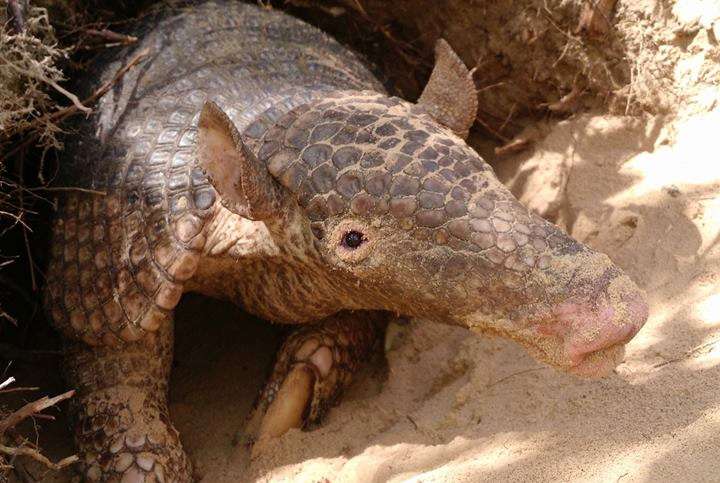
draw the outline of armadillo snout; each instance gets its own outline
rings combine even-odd
[[[575,374],[590,377],[605,376],[622,361],[624,347],[641,329],[648,317],[648,306],[642,292],[626,275],[610,264],[609,259],[605,255],[591,254],[591,257],[583,257],[590,267],[602,265],[603,270],[595,271],[591,268],[587,270],[584,277],[579,276],[571,295],[550,309],[549,316],[533,325],[535,342],[543,351],[549,362]],[[554,350],[546,348],[555,345]]]

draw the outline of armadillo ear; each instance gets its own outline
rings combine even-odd
[[[199,164],[219,194],[225,207],[243,217],[254,220],[265,220],[277,216],[282,208],[282,189],[271,177],[266,167],[244,144],[234,124],[218,105],[209,101],[204,104],[199,120],[197,150]]]
[[[430,78],[417,103],[439,123],[450,129],[461,138],[465,139],[476,117],[478,105],[476,89],[470,72],[458,56],[444,39],[439,39],[436,43],[435,49],[436,63]]]

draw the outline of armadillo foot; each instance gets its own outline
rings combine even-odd
[[[118,348],[103,346],[91,347],[79,342],[68,348],[66,359],[69,381],[77,390],[77,396],[71,401],[76,422],[75,435],[80,459],[79,466],[84,481],[119,481],[123,483],[164,482],[190,482],[192,478],[192,467],[181,445],[178,433],[170,421],[167,402],[167,383],[172,355],[172,326],[166,325],[155,333],[149,333],[141,340]]]
[[[191,466],[177,439],[176,433],[142,427],[138,427],[110,435],[106,443],[87,451],[88,445],[81,442],[81,458],[80,465],[83,481],[119,481],[123,483],[178,482],[191,482]],[[153,423],[157,426],[165,426],[158,420]],[[113,420],[108,421],[112,424]]]
[[[389,315],[377,312],[354,312],[337,314],[315,325],[303,328],[291,335],[280,350],[273,372],[258,401],[245,429],[249,442],[253,444],[251,458],[257,457],[269,441],[282,435],[292,428],[306,428],[311,424],[318,423],[330,407],[335,404],[342,393],[350,385],[354,373],[368,360],[382,339]]]

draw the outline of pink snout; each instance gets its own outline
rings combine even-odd
[[[561,357],[569,371],[575,374],[590,377],[598,377],[608,374],[621,360],[624,354],[624,345],[633,338],[644,324],[648,316],[648,307],[639,291],[630,293],[614,298],[606,294],[591,302],[580,300],[567,300],[554,308],[551,322],[538,327],[538,331],[541,335],[554,336],[561,340]]]

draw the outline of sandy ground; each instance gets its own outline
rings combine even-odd
[[[622,117],[584,114],[533,129],[540,140],[535,148],[514,158],[492,161],[499,176],[524,203],[580,240],[607,254],[646,290],[651,309],[649,323],[628,346],[625,359],[610,378],[592,381],[575,378],[537,363],[512,342],[471,335],[461,329],[419,320],[394,328],[387,355],[371,362],[342,401],[319,427],[311,431],[291,431],[269,447],[267,452],[251,462],[242,434],[243,423],[283,337],[282,329],[252,319],[230,305],[192,295],[185,297],[178,311],[176,359],[171,386],[171,410],[201,482],[263,481],[340,482],[442,481],[720,481],[720,120],[720,91],[709,73],[717,72],[717,34],[700,33],[690,45],[672,44],[683,61],[662,63],[669,50],[658,49],[646,54],[668,71],[674,86],[692,100],[670,117]],[[41,444],[54,459],[72,453],[72,446],[65,419],[38,422]],[[706,23],[720,34],[720,16],[701,5],[720,5],[716,1],[682,0],[672,10],[689,28]],[[24,386],[40,382],[44,393],[55,394],[65,389],[54,362],[48,360],[46,372],[18,364],[15,375]],[[69,481],[71,472],[44,476],[46,481]],[[35,478],[44,474],[38,467],[27,466]]]
[[[647,290],[652,312],[647,325],[628,346],[627,356],[612,377],[598,381],[581,380],[539,365],[511,342],[469,336],[462,330],[419,320],[399,330],[387,355],[387,380],[380,371],[363,375],[342,403],[321,427],[311,432],[294,431],[281,438],[269,452],[244,470],[248,455],[242,446],[229,451],[230,459],[221,466],[209,458],[207,449],[194,452],[207,481],[233,481],[257,478],[263,481],[547,481],[720,481],[720,300],[718,268],[720,225],[720,167],[717,156],[720,151],[720,109],[691,119],[663,125],[662,119],[582,116],[556,125],[533,153],[498,164],[498,171],[524,202],[557,221],[577,238],[608,254]],[[195,424],[184,428],[187,440],[200,435]]]
[[[172,385],[172,412],[202,482],[236,481],[516,481],[720,481],[720,281],[718,241],[720,237],[720,165],[716,154],[720,151],[720,109],[710,113],[667,124],[658,118],[643,119],[585,115],[548,127],[548,135],[534,151],[496,164],[499,174],[525,203],[561,224],[577,238],[607,253],[647,290],[651,308],[650,321],[628,347],[626,358],[613,376],[600,381],[581,380],[536,363],[520,347],[503,340],[469,336],[464,330],[419,320],[395,328],[385,362],[380,356],[362,373],[342,402],[319,428],[306,432],[295,430],[276,441],[264,455],[250,463],[242,435],[243,421],[283,336],[278,329],[249,318],[231,306],[195,296],[186,297],[179,312],[177,354]],[[70,452],[68,434],[61,422],[41,433],[50,452],[58,456]],[[197,324],[199,318],[217,323]]]
[[[421,320],[393,327],[386,354],[370,362],[337,408],[313,431],[293,430],[269,446],[268,451],[252,462],[242,434],[244,421],[284,335],[284,330],[248,317],[233,306],[197,296],[185,296],[177,313],[176,359],[171,382],[171,412],[196,468],[196,477],[203,482],[270,481],[330,482],[561,481],[615,482],[720,481],[720,87],[720,0],[638,0],[619,3],[615,28],[634,67],[626,95],[628,107],[671,107],[667,116],[626,117],[584,114],[532,128],[532,136],[540,140],[532,150],[507,159],[491,160],[500,178],[532,209],[560,225],[574,237],[607,254],[646,290],[651,309],[647,325],[628,346],[625,359],[610,378],[584,381],[539,364],[512,342],[470,335],[464,330]],[[54,460],[73,453],[66,413],[51,410],[59,419],[28,422],[23,428]],[[55,358],[31,363],[16,362],[11,370],[21,386],[40,385],[42,394],[57,394],[65,390]],[[32,480],[64,482],[73,480],[73,472],[52,473],[25,461],[24,466]],[[564,50],[538,62],[553,66],[566,54]],[[17,393],[9,407],[34,396]]]

